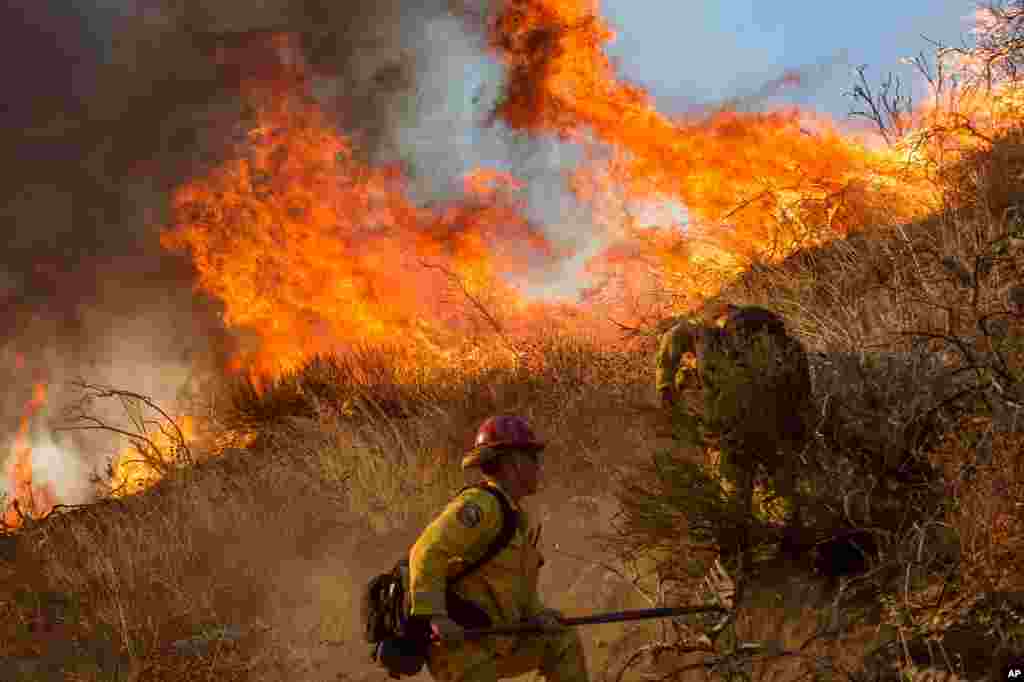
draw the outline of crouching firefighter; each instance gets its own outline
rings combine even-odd
[[[801,526],[797,476],[801,463],[800,453],[811,433],[812,386],[806,349],[786,328],[783,319],[772,311],[756,306],[725,305],[718,308],[714,326],[681,319],[663,335],[657,358],[656,384],[664,406],[696,420],[720,438],[720,474],[731,485],[743,519],[752,518],[755,477],[761,469],[768,473],[776,496],[789,505],[787,526],[790,531]],[[742,531],[739,545],[747,545],[746,530]],[[692,365],[685,361],[686,355],[694,355]]]
[[[484,477],[483,483],[463,489],[424,530],[410,551],[408,562],[400,562],[393,573],[377,577],[379,592],[391,585],[404,594],[395,607],[409,614],[398,628],[403,636],[376,651],[391,661],[392,677],[417,673],[425,662],[433,678],[442,682],[490,682],[538,670],[551,682],[585,682],[589,680],[581,642],[577,630],[563,626],[559,612],[543,607],[538,591],[538,574],[544,560],[538,548],[540,528],[533,525],[518,501],[537,492],[541,471],[540,455],[544,447],[521,417],[505,415],[488,418],[478,429],[474,448],[462,459],[463,470],[479,466]],[[535,625],[534,632],[466,637],[466,630],[524,624]],[[370,617],[367,636],[374,625]]]

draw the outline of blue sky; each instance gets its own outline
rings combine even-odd
[[[856,65],[867,64],[869,81],[874,85],[890,70],[909,76],[909,70],[898,63],[899,58],[934,51],[922,36],[959,45],[972,25],[962,18],[972,14],[976,5],[970,0],[860,0],[856,2],[812,2],[792,0],[731,0],[724,2],[692,0],[601,0],[602,12],[619,35],[608,51],[620,60],[622,75],[646,87],[665,111],[679,111],[695,104],[713,103],[740,94],[753,92],[788,69],[832,62],[835,66],[811,88],[791,93],[786,101],[844,118],[849,111],[851,101],[842,94],[853,86]]]

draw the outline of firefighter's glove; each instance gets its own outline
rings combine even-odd
[[[735,599],[736,587],[735,582],[723,566],[720,561],[716,559],[715,563],[708,575],[705,578],[705,584],[713,596],[713,600],[719,605],[727,609],[733,609],[735,605]]]
[[[462,641],[465,637],[464,628],[453,620],[447,616],[433,616],[430,620],[431,641],[455,642]]]
[[[551,609],[545,609],[529,619],[529,623],[539,626],[542,632],[549,633],[562,632],[566,627],[561,620],[561,615],[557,610]]]

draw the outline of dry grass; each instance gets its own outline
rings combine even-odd
[[[956,532],[961,548],[961,566],[962,590],[967,593],[1024,591],[1024,560],[1020,551],[1024,538],[1024,438],[1019,432],[1011,434],[997,433],[990,418],[974,417],[964,419],[931,456],[943,471],[951,504],[946,520]],[[978,463],[979,451],[990,453],[986,462]]]
[[[174,641],[222,623],[249,623],[269,611],[280,575],[269,569],[277,561],[320,553],[322,537],[337,533],[342,499],[316,468],[315,454],[299,449],[284,455],[239,461],[214,461],[138,495],[59,514],[23,530],[18,537],[18,559],[22,571],[34,564],[36,590],[70,596],[82,610],[75,620],[83,637],[113,637],[129,659],[139,660]],[[31,610],[5,619],[8,624],[42,617]]]

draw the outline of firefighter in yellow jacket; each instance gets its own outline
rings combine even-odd
[[[705,428],[719,436],[721,452],[720,472],[734,488],[745,515],[750,513],[754,473],[760,467],[768,471],[780,496],[794,505],[798,452],[808,436],[811,383],[807,355],[802,345],[787,332],[783,320],[773,312],[757,306],[735,306],[726,304],[717,310],[716,325],[703,325],[691,320],[679,319],[663,335],[656,362],[656,384],[663,405],[694,415]],[[799,525],[799,508],[791,508],[791,523]]]
[[[696,352],[703,334],[707,333],[707,329],[694,320],[683,317],[674,317],[661,326],[662,330],[659,348],[656,358],[655,379],[656,387],[663,406],[672,407],[685,395],[699,389],[699,382],[697,376]]]
[[[544,561],[538,547],[541,527],[532,525],[519,500],[537,491],[541,471],[540,454],[545,445],[537,440],[524,419],[504,414],[484,421],[477,434],[474,448],[463,458],[462,468],[480,467],[485,477],[484,483],[506,498],[518,517],[518,526],[510,544],[489,561],[456,584],[454,592],[484,612],[494,627],[528,621],[542,625],[543,632],[512,636],[492,636],[468,640],[446,601],[447,579],[464,566],[482,557],[501,530],[503,515],[500,503],[488,492],[473,488],[458,495],[422,533],[410,552],[411,616],[428,619],[433,642],[429,648],[428,669],[434,678],[443,682],[489,682],[538,670],[551,682],[585,682],[589,679],[579,633],[561,625],[559,612],[544,608],[538,592],[538,572]]]

